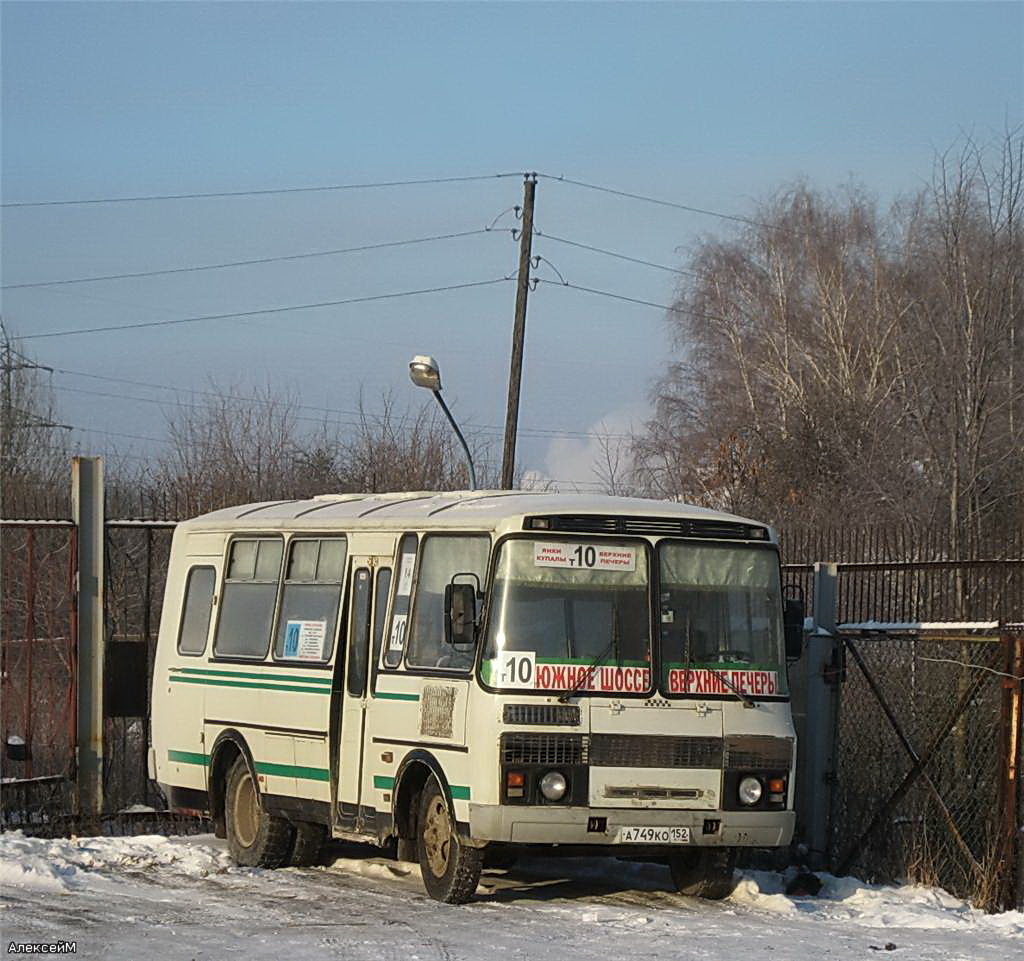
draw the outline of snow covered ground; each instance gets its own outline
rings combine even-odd
[[[881,887],[829,876],[817,898],[787,898],[781,875],[746,871],[731,899],[710,904],[673,894],[666,868],[616,861],[536,860],[486,872],[473,904],[457,907],[436,904],[423,894],[416,867],[372,856],[375,849],[337,846],[325,867],[271,871],[233,868],[223,843],[213,838],[94,838],[41,840],[16,833],[0,834],[0,930],[5,948],[13,941],[77,941],[77,957],[120,959],[285,959],[343,958],[347,961],[442,961],[541,958],[545,961],[685,959],[860,959],[886,956],[943,961],[999,961],[1024,956],[1024,913],[986,916],[939,890],[916,887]]]

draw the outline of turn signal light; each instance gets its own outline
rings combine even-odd
[[[525,773],[520,771],[508,771],[506,779],[506,796],[509,798],[525,798]]]
[[[784,793],[786,784],[784,778],[773,778],[768,781],[768,791],[772,794],[780,794]]]

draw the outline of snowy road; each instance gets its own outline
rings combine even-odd
[[[986,916],[933,889],[872,887],[847,879],[828,879],[822,897],[791,899],[780,893],[781,879],[772,873],[748,872],[729,901],[706,903],[672,894],[666,868],[612,861],[535,861],[507,870],[486,872],[474,903],[459,907],[440,905],[426,898],[413,866],[358,856],[362,850],[337,848],[330,866],[269,871],[232,868],[222,843],[208,836],[188,839],[132,838],[38,840],[15,834],[0,835],[1,924],[5,951],[11,941],[77,941],[77,957],[121,959],[284,959],[343,958],[349,961],[475,961],[479,959],[673,959],[859,959],[886,956],[921,959],[999,961],[1024,956],[1024,913]]]

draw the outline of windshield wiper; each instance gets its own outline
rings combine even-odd
[[[745,708],[754,708],[758,705],[751,698],[740,690],[734,683],[729,680],[725,674],[710,668],[704,668],[717,677],[731,690],[735,693],[738,698],[742,700]]]
[[[612,633],[608,644],[589,667],[582,672],[582,676],[572,688],[567,690],[556,699],[560,703],[567,703],[570,698],[578,694],[587,684],[589,678],[593,671],[604,664],[611,653],[615,652],[618,658],[620,639],[619,619],[617,605],[613,603],[612,608]]]

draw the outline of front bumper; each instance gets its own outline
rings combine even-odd
[[[544,806],[526,807],[475,804],[469,803],[469,832],[472,839],[523,844],[543,844],[607,846],[613,844],[619,827],[634,826],[670,827],[685,826],[690,828],[691,846],[726,846],[775,847],[788,845],[792,839],[796,814],[792,811],[768,812],[671,810]],[[606,830],[602,832],[588,831],[588,820],[596,817],[606,819]],[[706,819],[718,820],[721,824],[715,833],[704,834]],[[624,853],[635,846],[629,844],[620,844]]]

